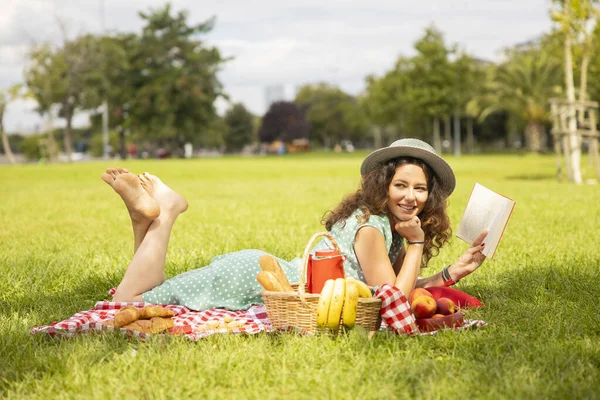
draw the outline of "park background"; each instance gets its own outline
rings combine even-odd
[[[499,60],[484,60],[449,41],[435,23],[420,28],[410,53],[398,55],[385,71],[364,75],[364,90],[351,94],[325,77],[299,86],[293,100],[281,100],[278,86],[265,113],[251,113],[242,102],[226,102],[227,91],[218,74],[231,60],[205,41],[220,22],[217,18],[191,19],[181,7],[165,5],[140,10],[142,30],[131,32],[78,33],[62,19],[55,22],[61,40],[34,43],[27,47],[22,79],[3,88],[0,117],[20,102],[35,102],[42,123],[35,132],[2,131],[4,161],[15,164],[0,167],[0,265],[4,279],[0,280],[0,396],[8,398],[405,398],[596,398],[600,390],[600,319],[597,309],[600,252],[597,245],[599,191],[591,137],[580,133],[596,129],[582,121],[576,105],[589,105],[588,115],[595,113],[599,96],[597,1],[540,2],[547,12],[549,30],[502,49]],[[214,336],[195,343],[179,337],[157,337],[145,342],[115,334],[83,335],[64,341],[28,333],[31,327],[65,319],[107,297],[107,291],[118,283],[132,253],[132,241],[127,211],[99,177],[105,167],[119,165],[137,172],[152,171],[191,202],[175,227],[166,264],[167,277],[204,265],[217,255],[246,248],[259,248],[289,260],[299,255],[311,234],[324,229],[320,222],[324,213],[358,185],[360,163],[369,151],[402,137],[418,137],[436,146],[456,171],[458,185],[447,209],[455,232],[473,185],[476,181],[516,200],[517,205],[495,257],[457,287],[481,299],[487,306],[468,312],[468,317],[488,321],[486,328],[409,338],[380,333],[370,339],[360,329],[339,338],[286,335]],[[556,153],[550,99],[560,99],[568,104],[566,118],[576,122],[574,131],[563,133]],[[421,275],[435,274],[465,250],[466,244],[455,238]],[[581,150],[581,160],[569,170],[563,156]],[[84,116],[85,126],[71,126],[70,121]],[[186,159],[186,143],[194,149]]]

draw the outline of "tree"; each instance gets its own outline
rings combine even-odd
[[[509,52],[509,60],[498,66],[495,70],[493,81],[486,94],[480,96],[479,101],[482,110],[480,115],[483,120],[492,113],[503,109],[525,121],[525,140],[528,150],[534,152],[544,151],[543,142],[545,135],[545,123],[549,118],[547,105],[550,98],[556,95],[559,90],[559,86],[561,71],[560,64],[541,49],[537,48],[524,51],[518,51]],[[471,111],[475,108],[471,103]]]
[[[195,140],[191,143],[204,148],[221,149],[225,146],[225,136],[227,135],[228,127],[223,118],[217,115],[203,128],[202,134],[194,138]]]
[[[114,130],[118,135],[118,150],[122,159],[127,158],[126,135],[130,128],[131,122],[129,111],[132,101],[136,96],[132,82],[136,72],[132,68],[130,58],[135,52],[138,45],[138,36],[132,33],[109,35],[98,37],[98,51],[102,58],[94,71],[99,99],[106,100],[106,105],[109,109],[108,118],[108,128]],[[98,125],[101,120],[102,112],[92,115],[92,123]]]
[[[439,131],[439,119],[449,115],[457,108],[456,101],[456,92],[455,88],[456,80],[462,78],[454,75],[448,56],[455,51],[446,46],[442,32],[433,26],[426,28],[424,36],[417,41],[414,46],[418,53],[412,60],[413,67],[409,74],[411,83],[410,90],[407,95],[414,103],[422,118],[432,121],[433,131],[433,142],[437,152],[441,153],[442,149]]]
[[[279,140],[285,143],[289,143],[296,139],[308,139],[309,135],[309,125],[305,117],[305,112],[292,102],[282,101],[273,103],[267,112],[264,116],[258,133],[259,139],[262,143],[270,143]]]
[[[442,33],[432,26],[427,28],[425,34],[414,44],[418,54],[411,58],[399,57],[393,69],[389,71],[381,78],[368,77],[365,104],[367,113],[371,119],[386,130],[391,130],[396,133],[404,131],[411,132],[411,136],[426,138],[433,127],[432,141],[437,151],[441,153],[440,124],[440,119],[450,115],[453,108],[453,74],[448,57],[452,50],[445,45]]]
[[[564,142],[567,162],[567,171],[568,179],[578,184],[582,182],[580,166],[581,148],[577,131],[577,117],[575,107],[576,94],[573,73],[574,68],[573,51],[578,44],[582,47],[580,84],[579,93],[581,102],[587,98],[587,74],[590,61],[596,43],[593,32],[596,28],[600,13],[597,0],[554,0],[556,7],[552,11],[552,19],[558,23],[563,36],[565,85],[567,100],[572,104],[569,108],[568,123],[569,139]]]
[[[3,120],[4,115],[8,104],[18,98],[22,97],[20,93],[22,89],[23,85],[21,84],[16,84],[5,90],[0,90],[0,133],[2,142],[2,146],[9,162],[12,164],[15,164],[15,159],[11,149],[7,134],[4,129]]]
[[[138,13],[145,22],[138,44],[131,50],[129,78],[135,93],[128,110],[132,126],[150,138],[160,138],[180,147],[186,142],[196,142],[195,138],[209,125],[216,115],[214,103],[217,97],[224,96],[221,85],[217,77],[217,73],[224,60],[216,48],[207,46],[197,39],[199,35],[209,33],[214,25],[214,18],[199,24],[191,25],[187,22],[187,12],[181,11],[172,15],[170,4],[165,7],[145,13]]]
[[[325,83],[305,85],[297,92],[295,102],[302,108],[307,110],[306,118],[310,126],[310,132],[312,140],[318,140],[324,147],[329,147],[334,143],[338,143],[343,139],[357,141],[364,137],[368,129],[366,115],[356,99],[335,86],[331,86]]]
[[[454,76],[453,81],[453,91],[452,102],[454,106],[455,122],[455,127],[459,130],[459,122],[461,117],[466,117],[467,129],[466,143],[468,151],[472,153],[474,149],[474,120],[478,115],[466,106],[482,92],[486,82],[487,72],[491,65],[489,62],[478,60],[466,53],[460,53],[451,65],[452,72]],[[455,132],[455,154],[460,152],[460,132]]]
[[[246,145],[252,143],[253,139],[254,121],[254,116],[240,103],[236,103],[226,113],[224,117],[224,121],[227,126],[227,128],[224,139],[225,144],[228,150],[233,151],[239,151]]]
[[[122,158],[127,158],[126,139],[126,134],[130,132],[132,121],[129,110],[136,95],[133,84],[134,79],[140,72],[133,69],[131,62],[131,57],[136,51],[139,41],[138,35],[132,33],[101,36],[97,38],[98,44],[98,52],[102,56],[94,71],[95,83],[99,98],[105,100],[109,108],[108,119],[108,128],[116,132],[118,136],[118,150]],[[92,126],[96,129],[100,129],[102,121],[102,110],[97,110],[91,117]]]
[[[64,150],[69,161],[71,160],[72,146],[71,134],[72,120],[78,110],[87,109],[100,103],[97,94],[98,83],[93,81],[98,77],[94,73],[94,69],[99,62],[98,47],[94,36],[90,35],[77,37],[73,40],[64,40],[62,47],[55,47],[49,44],[36,45],[31,48],[28,54],[29,62],[25,70],[25,79],[27,86],[38,103],[40,113],[51,113],[53,104],[58,106],[58,115],[66,119],[66,127],[64,131]]]

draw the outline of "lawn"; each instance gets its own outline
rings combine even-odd
[[[450,199],[449,214],[455,231],[475,181],[515,199],[517,205],[494,259],[458,284],[458,288],[480,298],[487,306],[469,312],[467,317],[487,320],[487,327],[465,331],[446,331],[433,336],[402,337],[380,332],[370,340],[360,330],[343,337],[302,337],[293,335],[217,336],[195,342],[179,337],[156,337],[144,342],[117,334],[85,335],[63,340],[28,334],[31,327],[65,319],[107,297],[107,290],[118,283],[131,256],[133,244],[129,218],[119,198],[100,178],[101,171],[114,163],[85,163],[69,165],[31,165],[0,168],[0,273],[0,398],[257,398],[346,398],[374,399],[393,398],[575,399],[600,397],[600,246],[598,242],[600,185],[578,185],[556,182],[553,156],[494,155],[447,158],[457,174],[458,187]],[[169,277],[206,264],[215,255],[247,248],[259,248],[289,260],[300,255],[310,235],[323,229],[320,218],[358,184],[358,169],[364,153],[337,155],[316,154],[284,157],[127,161],[120,164],[134,171],[155,173],[189,200],[189,210],[177,221],[170,244],[166,272]],[[455,238],[421,275],[436,273],[466,249],[467,245]],[[584,159],[585,178],[592,178],[592,170]]]

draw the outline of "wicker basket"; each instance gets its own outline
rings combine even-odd
[[[312,333],[320,331],[332,334],[342,332],[342,328],[335,332],[329,330],[317,329],[316,320],[317,310],[320,294],[307,293],[307,284],[306,279],[310,250],[314,241],[321,236],[327,237],[335,248],[340,249],[330,233],[322,232],[313,235],[306,247],[303,257],[303,267],[300,282],[291,285],[297,292],[276,292],[264,290],[261,293],[269,317],[275,329],[299,328]],[[360,326],[369,331],[375,331],[379,329],[381,322],[380,312],[381,306],[381,300],[377,298],[359,298],[357,312],[356,325]]]

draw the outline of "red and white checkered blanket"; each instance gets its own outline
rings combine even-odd
[[[204,337],[220,333],[236,333],[255,334],[261,332],[272,332],[273,328],[268,316],[264,305],[255,305],[246,310],[236,311],[221,309],[211,309],[203,311],[194,311],[182,306],[164,305],[175,312],[173,319],[174,327],[168,331],[172,334],[181,334],[192,340],[197,340]],[[76,313],[68,319],[45,326],[36,326],[31,329],[31,334],[45,333],[51,336],[70,337],[80,333],[90,332],[115,331],[114,327],[104,325],[103,322],[114,319],[114,315],[120,308],[131,305],[141,308],[149,304],[142,302],[129,303],[121,302],[99,301],[92,309]],[[427,334],[432,333],[420,333],[415,322],[415,318],[403,293],[393,286],[385,284],[377,288],[374,295],[382,299],[382,328],[404,335]],[[462,326],[456,329],[462,329],[473,326],[482,326],[487,324],[483,321],[477,320],[465,320]],[[237,327],[231,328],[214,326],[219,323],[232,320],[238,322]],[[140,338],[145,338],[149,335],[120,328],[123,333]],[[108,294],[114,293],[114,288]]]
[[[168,331],[173,334],[182,334],[190,339],[195,340],[217,333],[245,333],[254,334],[264,331],[269,332],[273,330],[267,315],[264,305],[253,306],[246,310],[238,311],[231,311],[223,309],[211,309],[199,312],[191,310],[183,306],[165,305],[165,307],[174,311],[175,315],[172,319],[175,326]],[[114,327],[103,325],[103,322],[114,319],[114,315],[120,308],[131,305],[141,308],[149,304],[142,302],[132,302],[134,303],[101,301],[89,310],[76,313],[68,319],[45,326],[36,326],[31,329],[31,334],[44,333],[53,336],[71,337],[80,333],[96,331],[114,331]],[[199,331],[199,327],[208,327],[212,321],[222,322],[230,317],[235,321],[243,322],[241,326],[229,329],[225,328],[216,328]],[[121,328],[122,332],[136,337],[145,338],[149,335],[135,331],[131,331]]]

